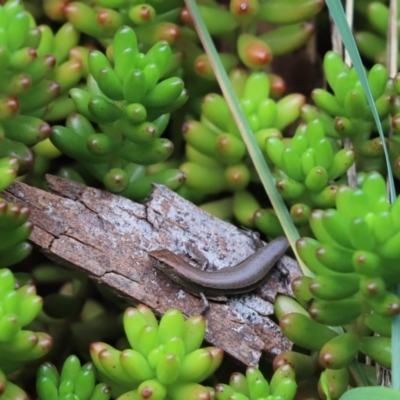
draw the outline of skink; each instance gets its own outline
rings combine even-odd
[[[249,292],[263,284],[266,281],[268,273],[280,258],[283,256],[289,245],[288,240],[284,237],[279,237],[261,248],[236,266],[226,268],[216,271],[211,271],[203,270],[194,267],[179,256],[165,249],[152,251],[148,253],[154,267],[161,271],[174,281],[180,284],[188,291],[198,296],[214,297]]]

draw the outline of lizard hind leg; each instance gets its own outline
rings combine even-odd
[[[203,301],[203,306],[200,312],[200,315],[204,316],[206,315],[210,308],[210,304],[207,298],[204,294],[203,292],[199,292],[200,296]]]

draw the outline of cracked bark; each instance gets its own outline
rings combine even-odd
[[[145,204],[139,204],[119,196],[53,176],[47,176],[50,193],[16,182],[3,194],[6,199],[27,205],[31,210],[31,220],[35,226],[30,239],[49,258],[62,265],[80,270],[96,281],[107,285],[132,304],[144,303],[160,315],[173,306],[180,309],[187,316],[196,314],[202,309],[202,300],[188,293],[161,273],[152,268],[146,252],[152,250],[164,248],[176,253],[183,253],[187,245],[193,246],[216,268],[237,264],[255,251],[255,241],[241,230],[208,214],[163,186],[157,184]],[[245,365],[257,365],[261,355],[272,357],[291,348],[290,342],[282,336],[280,329],[268,316],[274,313],[272,303],[277,293],[287,293],[290,288],[281,278],[278,269],[271,270],[269,281],[262,287],[249,294],[230,297],[227,303],[222,304],[210,302],[211,307],[206,316],[207,322],[206,341],[219,347]],[[291,280],[301,273],[296,262],[285,255],[278,264],[278,268],[284,266],[289,272]]]

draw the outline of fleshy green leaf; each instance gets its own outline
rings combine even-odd
[[[385,387],[377,386],[372,387],[368,387],[356,388],[349,391],[342,395],[339,400],[379,400],[377,399],[386,400],[400,400],[400,391],[399,391]]]

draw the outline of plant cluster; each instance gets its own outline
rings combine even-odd
[[[92,50],[87,58],[89,72],[86,89],[74,88],[69,92],[78,112],[69,114],[64,126],[57,125],[53,127],[52,142],[61,152],[79,161],[110,191],[120,193],[129,198],[137,200],[145,198],[151,190],[151,182],[163,183],[174,189],[180,188],[184,176],[176,169],[166,169],[153,174],[149,177],[145,175],[145,166],[162,162],[170,157],[174,149],[173,143],[167,139],[160,138],[168,124],[171,112],[182,106],[187,101],[188,93],[181,78],[172,76],[158,82],[166,73],[171,60],[171,51],[167,42],[161,41],[153,45],[146,54],[139,52],[135,33],[130,27],[122,27],[115,35],[112,43],[108,48],[112,55],[114,67],[110,63],[105,54],[98,50]]]
[[[298,304],[291,298],[280,297],[275,303],[276,311],[283,333],[293,342],[303,348],[319,352],[318,359],[319,366],[325,368],[324,372],[332,398],[338,398],[346,389],[350,382],[349,367],[359,352],[388,369],[391,365],[391,330],[392,318],[399,313],[400,300],[393,290],[398,281],[397,267],[399,258],[397,241],[399,236],[396,222],[398,218],[398,199],[392,206],[387,202],[385,181],[380,174],[373,172],[366,175],[360,184],[360,189],[354,189],[344,186],[339,189],[336,198],[336,207],[324,210],[314,210],[310,217],[311,228],[316,238],[305,237],[297,240],[297,249],[301,258],[316,276],[302,276],[291,282]],[[289,352],[288,361],[285,354],[280,355],[276,361],[291,363],[291,357],[299,357],[299,369],[305,361],[303,353],[300,357]],[[344,333],[332,330],[331,326],[343,326]],[[365,370],[372,369],[370,365],[362,365]]]
[[[389,6],[386,2],[376,1],[358,1],[356,8],[357,15],[364,19],[364,24],[360,24],[354,36],[360,53],[368,60],[385,65],[387,52],[386,45],[386,36],[389,26],[389,19],[390,13]]]

